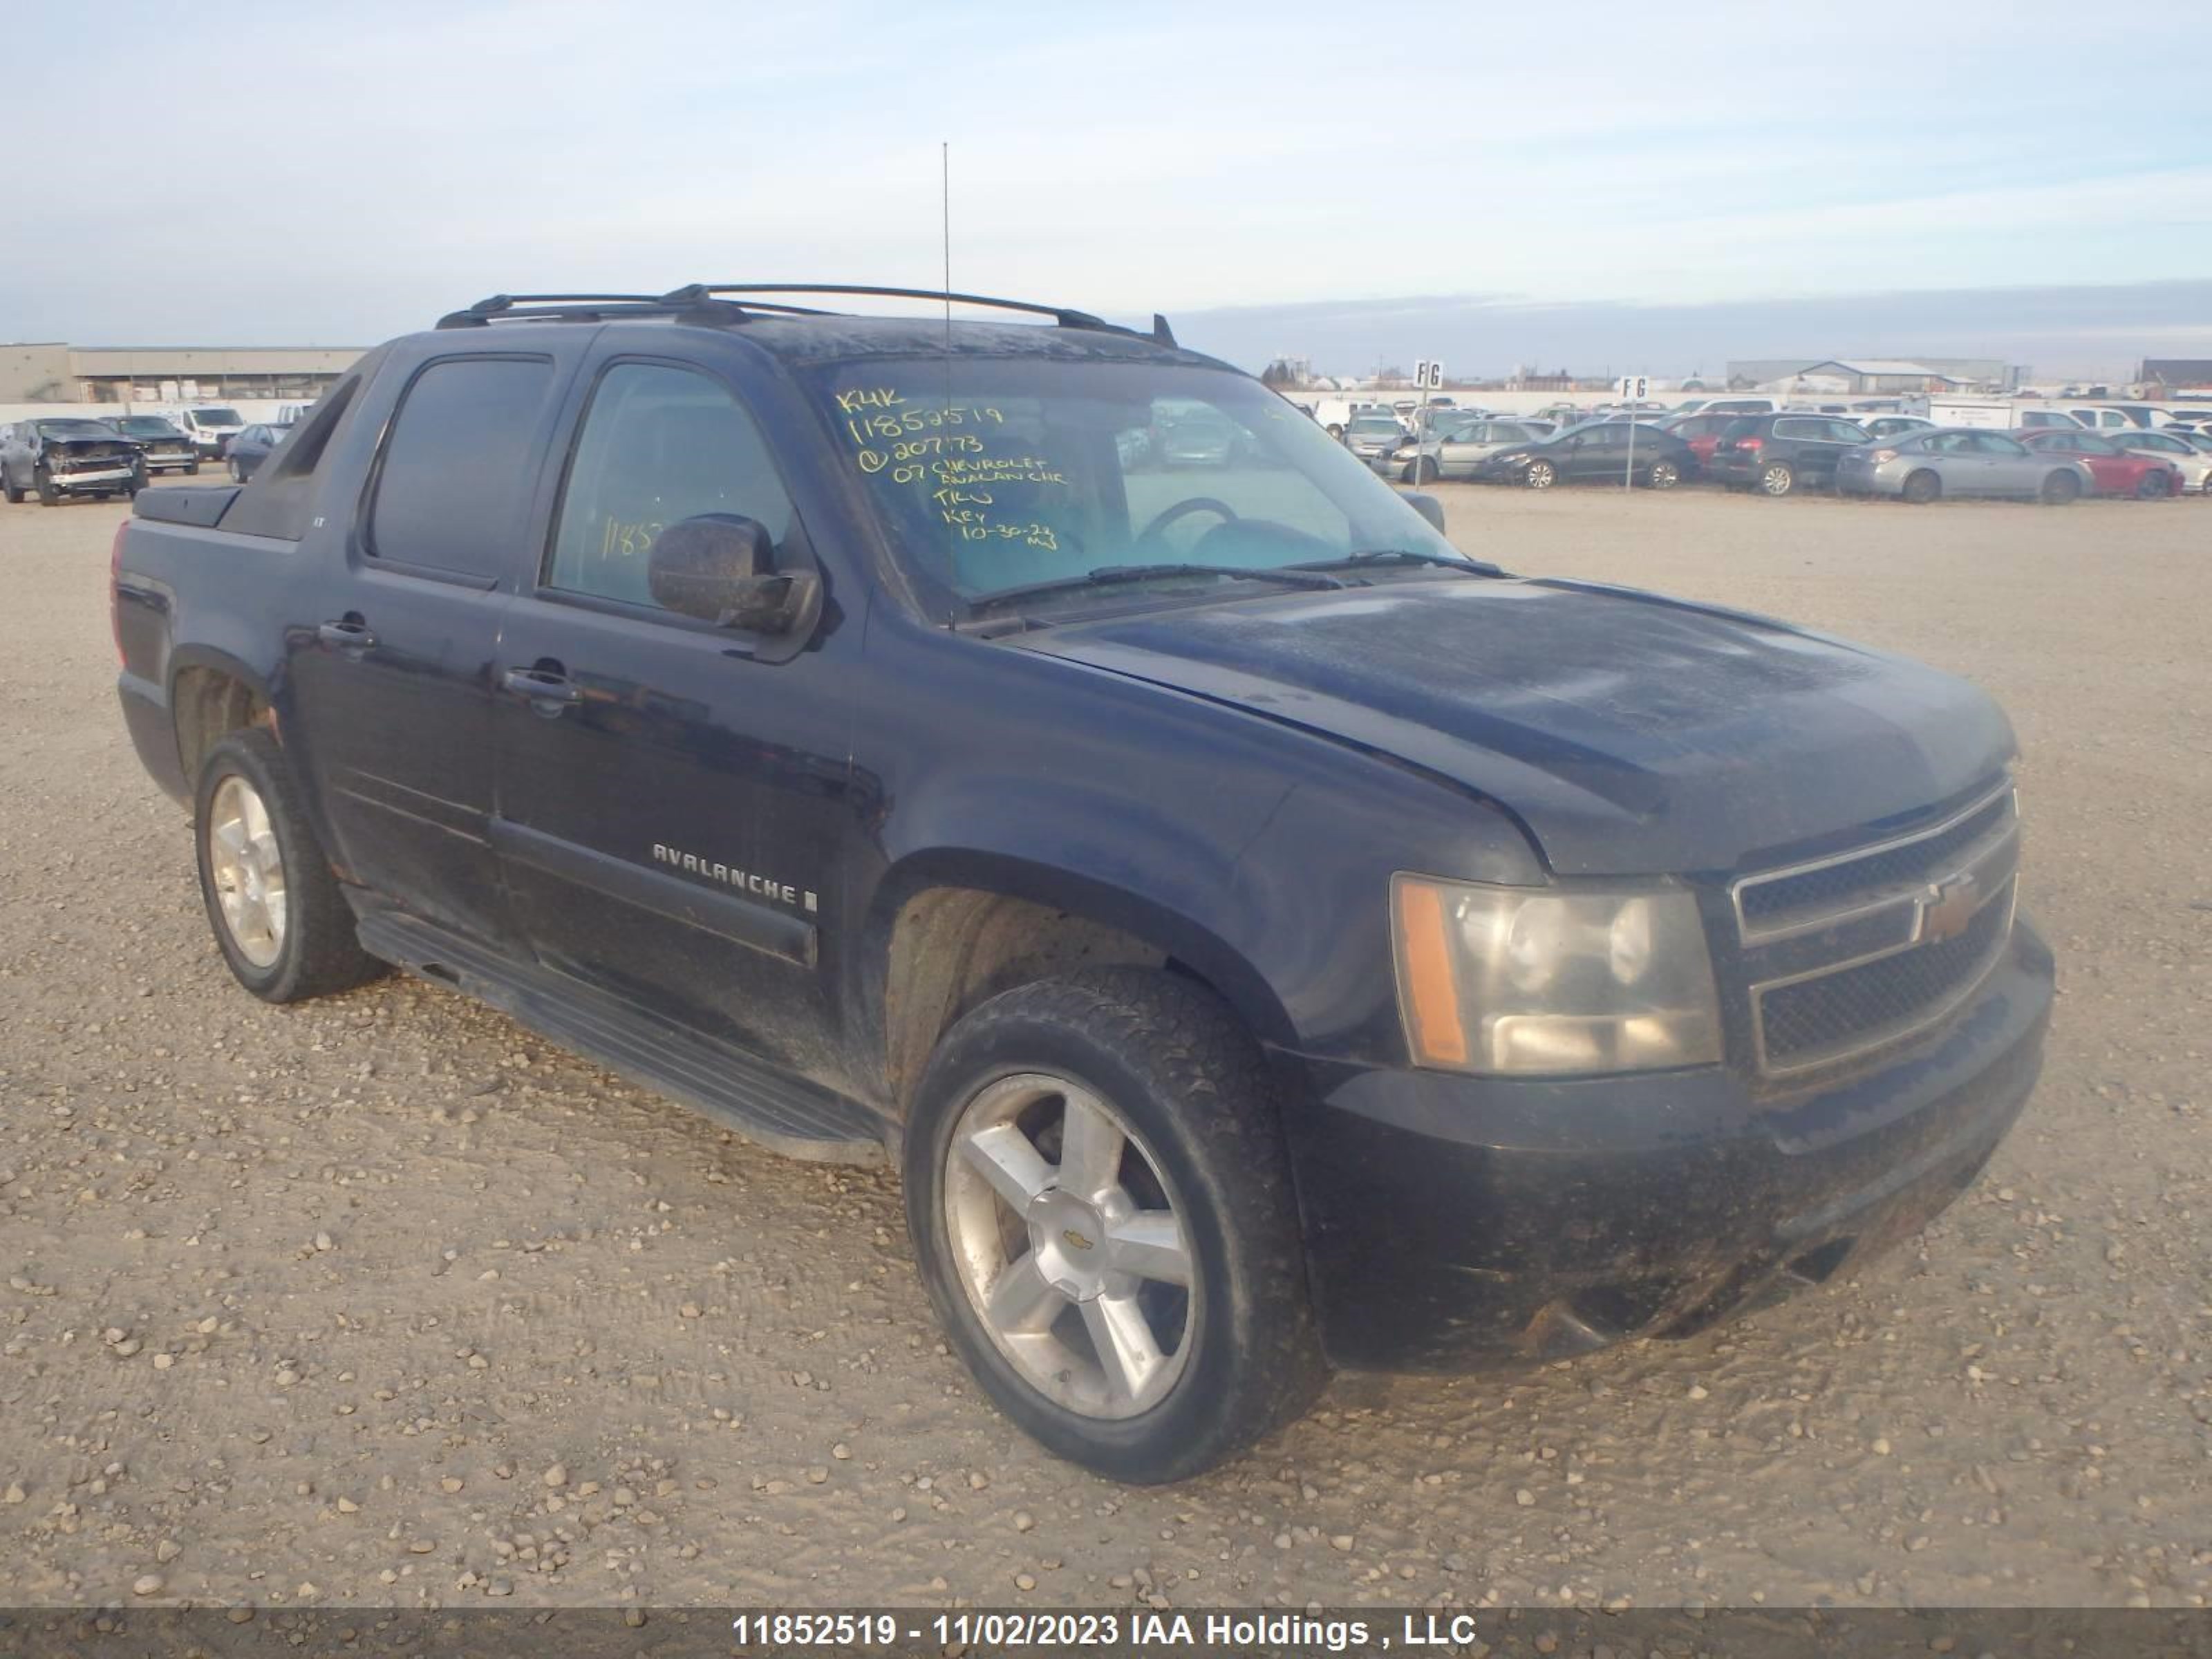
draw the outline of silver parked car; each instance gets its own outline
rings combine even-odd
[[[1897,496],[1920,505],[1945,496],[2028,498],[2055,505],[2070,502],[2092,491],[2094,480],[2081,461],[2035,452],[2003,433],[1981,429],[1938,428],[1896,437],[1848,449],[1838,462],[1837,485],[1839,493]]]
[[[1936,423],[1925,418],[1899,414],[1875,416],[1860,420],[1859,423],[1871,438],[1886,440],[1914,433],[1936,430]]]
[[[1372,465],[1376,459],[1395,451],[1407,438],[1406,429],[1394,414],[1363,414],[1353,420],[1346,430],[1344,441],[1358,458]]]
[[[1402,444],[1376,465],[1376,471],[1408,483],[1429,483],[1442,479],[1471,479],[1478,464],[1488,456],[1514,447],[1536,442],[1549,435],[1549,422],[1481,418],[1441,428],[1420,442]]]
[[[2155,455],[2171,461],[2181,474],[2183,492],[2201,495],[2212,495],[2212,457],[2187,431],[2128,429],[2107,432],[2105,435],[2132,453]]]

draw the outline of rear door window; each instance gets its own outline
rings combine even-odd
[[[382,455],[367,524],[367,550],[377,560],[489,584],[511,568],[542,448],[540,438],[553,380],[553,364],[545,357],[482,357],[439,359],[420,371],[403,396]]]

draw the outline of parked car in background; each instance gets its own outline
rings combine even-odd
[[[137,445],[100,420],[86,417],[44,417],[15,422],[0,429],[0,491],[12,505],[35,493],[43,505],[54,506],[70,495],[135,495],[146,480],[144,464]]]
[[[2175,465],[2182,478],[2185,491],[2199,495],[2212,493],[2212,457],[2182,433],[2132,429],[2109,434],[2122,447],[2136,453],[2166,458]]]
[[[1656,427],[1626,423],[1600,423],[1566,430],[1539,442],[1509,447],[1479,461],[1470,476],[1477,482],[1517,483],[1541,490],[1562,483],[1600,481],[1620,483],[1628,477],[1655,489],[1670,489],[1697,471],[1697,460],[1686,441]]]
[[[1936,422],[1914,416],[1898,414],[1875,415],[1857,422],[1866,431],[1869,438],[1879,440],[1898,436],[1913,432],[1936,429]]]
[[[1399,447],[1407,436],[1404,425],[1391,413],[1376,413],[1356,416],[1346,431],[1345,442],[1356,456],[1372,465],[1378,458],[1386,456]]]
[[[1699,412],[1687,415],[1679,415],[1660,423],[1661,429],[1681,439],[1690,448],[1702,467],[1709,462],[1715,445],[1721,434],[1742,416],[1727,413]]]
[[[1895,496],[1922,505],[1946,496],[2026,498],[2053,504],[2070,503],[2094,489],[2095,483],[2085,464],[2062,455],[2039,454],[2008,434],[1975,428],[1945,428],[1851,448],[1838,461],[1837,486],[1841,493]]]
[[[101,418],[101,422],[138,446],[143,459],[146,471],[151,474],[175,471],[195,476],[199,469],[199,456],[189,435],[174,423],[161,416],[143,415]]]
[[[2015,420],[2017,427],[2022,429],[2048,429],[2081,431],[2089,428],[2074,415],[2064,410],[2026,410],[2016,412]]]
[[[1711,414],[1758,415],[1778,412],[1779,406],[1774,398],[1765,397],[1727,397],[1715,399],[1706,404],[1699,412]]]
[[[2201,431],[2212,427],[2212,410],[2198,408],[2177,408],[2169,411],[2168,428],[2183,428]]]
[[[246,424],[235,408],[218,404],[196,404],[161,411],[189,435],[203,459],[222,459],[229,441]]]
[[[1733,489],[1751,489],[1768,496],[1783,496],[1806,486],[1832,489],[1835,483],[1838,459],[1847,452],[1869,441],[1865,429],[1845,419],[1831,416],[1785,413],[1737,418],[1717,439],[1705,468],[1711,476]]]
[[[1534,423],[1503,419],[1463,421],[1416,443],[1407,443],[1390,453],[1378,469],[1405,482],[1419,483],[1443,480],[1471,480],[1480,462],[1505,449],[1540,442],[1550,434]]]
[[[2179,469],[2167,458],[2142,453],[2123,447],[2118,438],[2076,428],[2069,431],[2048,428],[2017,434],[2027,447],[2039,454],[2063,455],[2082,462],[2090,474],[2097,494],[2157,500],[2179,492],[2183,481]]]
[[[284,428],[270,424],[255,424],[244,427],[228,446],[227,464],[231,479],[241,484],[250,478],[287,434]]]

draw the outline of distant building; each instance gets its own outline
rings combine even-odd
[[[2142,359],[2136,380],[2147,387],[2161,387],[2170,392],[2212,388],[2212,359]]]
[[[0,404],[82,402],[170,404],[188,400],[275,399],[311,402],[363,355],[359,348],[78,348],[60,343],[0,343]]]
[[[1916,356],[1906,360],[1884,358],[1753,360],[1731,360],[1727,366],[1727,385],[1746,388],[1775,386],[1789,389],[1802,379],[1808,389],[1868,394],[1928,392],[1985,386],[1996,390],[2012,390],[2029,379],[2029,368],[1990,359]]]

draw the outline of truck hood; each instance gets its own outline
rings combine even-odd
[[[1934,805],[1995,778],[2016,748],[2008,720],[1991,699],[1963,679],[1768,618],[1624,588],[1550,580],[1475,581],[1455,578],[1230,602],[1032,631],[1012,641],[1023,647],[1185,692],[1414,764],[1491,799],[1526,824],[1553,871],[1565,875],[1727,872],[1751,859]]]

